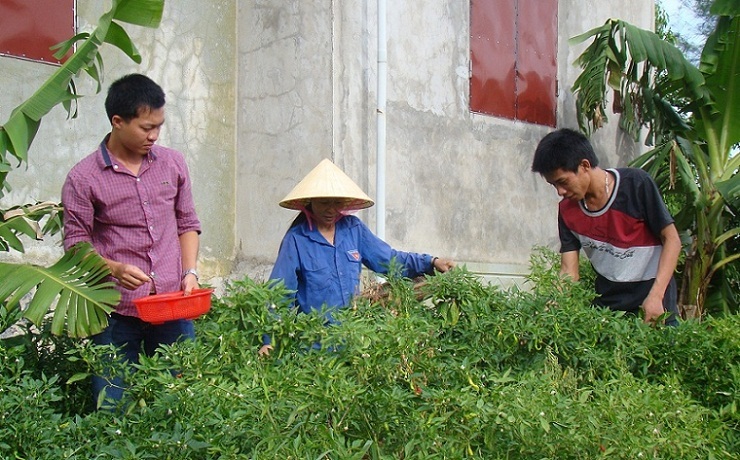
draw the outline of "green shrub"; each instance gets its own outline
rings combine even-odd
[[[0,348],[4,362],[0,390],[0,458],[192,459],[273,458],[397,459],[662,458],[732,458],[738,447],[738,320],[735,316],[682,324],[675,328],[652,329],[639,320],[589,306],[593,296],[584,283],[561,283],[554,268],[538,252],[529,290],[503,290],[487,285],[463,269],[427,279],[422,289],[424,300],[416,301],[419,291],[407,280],[392,278],[383,302],[360,299],[337,316],[338,324],[326,327],[320,315],[297,315],[286,308],[284,287],[243,280],[232,283],[207,316],[196,321],[198,341],[163,347],[157,356],[140,360],[120,411],[93,411],[82,400],[90,390],[65,383],[100,368],[105,351],[89,345],[65,346],[71,359],[64,377],[55,373],[50,360],[25,361],[26,345]],[[276,348],[268,359],[256,355],[264,332],[270,333]],[[61,404],[59,399],[68,397],[78,405]]]

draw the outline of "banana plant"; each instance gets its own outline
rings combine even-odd
[[[715,0],[709,12],[719,17],[716,27],[705,43],[699,65],[695,66],[676,48],[654,33],[617,19],[610,19],[603,25],[571,39],[570,44],[592,41],[575,62],[582,70],[573,86],[579,123],[582,131],[589,135],[607,122],[607,98],[612,94],[612,111],[619,114],[619,126],[637,140],[643,136],[642,128],[646,128],[645,141],[651,149],[633,161],[632,165],[643,168],[653,176],[661,189],[683,206],[675,217],[677,227],[686,240],[686,254],[678,301],[686,316],[700,316],[707,311],[707,299],[715,299],[711,311],[730,312],[733,293],[728,290],[717,296],[709,296],[710,285],[723,286],[723,281],[717,275],[724,267],[740,258],[740,254],[727,254],[725,243],[740,236],[740,227],[733,227],[731,217],[740,210],[740,179],[737,174],[740,158],[736,151],[740,138],[740,3],[735,0]]]
[[[75,101],[80,97],[76,90],[75,80],[84,72],[97,83],[97,93],[102,89],[103,63],[99,50],[106,43],[117,47],[136,63],[141,63],[141,56],[121,23],[156,28],[160,25],[165,0],[114,0],[110,9],[100,17],[97,27],[91,32],[80,33],[56,46],[55,57],[62,59],[75,47],[74,51],[32,96],[12,111],[9,118],[0,128],[0,198],[9,187],[7,177],[14,167],[11,161],[17,162],[17,167],[28,160],[29,149],[45,115],[60,103],[66,110],[69,118],[74,118],[77,114]],[[21,299],[30,295],[30,302],[23,315],[37,325],[53,309],[52,332],[59,335],[65,332],[71,337],[85,337],[102,331],[107,325],[107,315],[118,302],[120,295],[111,284],[103,281],[109,272],[102,258],[88,244],[70,249],[56,264],[48,268],[25,264],[0,263],[0,302],[5,303],[7,308],[21,308]],[[40,239],[45,235],[58,234],[60,227],[59,204],[46,202],[16,206],[6,210],[0,210],[0,251],[24,251],[22,238]]]
[[[35,324],[40,324],[48,313],[52,304],[57,300],[53,313],[51,328],[52,333],[60,335],[66,330],[70,337],[83,337],[102,330],[107,324],[107,314],[113,311],[120,298],[120,293],[113,288],[114,284],[103,280],[109,273],[106,264],[95,252],[90,243],[81,243],[66,254],[51,267],[43,267],[27,264],[23,265],[0,263],[0,298],[5,299],[6,307],[19,307],[21,298],[35,289],[33,296],[23,315]]]

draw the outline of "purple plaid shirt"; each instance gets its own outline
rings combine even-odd
[[[142,164],[138,176],[134,175],[110,156],[105,146],[107,136],[97,150],[82,160],[70,170],[62,189],[62,201],[64,208],[64,245],[65,251],[82,241],[90,242],[101,256],[115,261],[134,265],[150,275],[158,293],[180,291],[182,270],[179,235],[191,231],[200,232],[200,223],[196,215],[187,165],[182,154],[176,150],[154,145]],[[116,311],[121,315],[139,316],[131,300],[150,294],[151,284],[146,283],[134,291],[119,287],[122,297]]]

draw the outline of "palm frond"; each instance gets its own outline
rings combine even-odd
[[[576,95],[579,119],[579,123],[586,133],[599,128],[598,122],[605,120],[607,93],[610,88],[614,90],[615,104],[622,110],[623,126],[636,138],[642,125],[648,125],[656,138],[662,138],[661,131],[668,129],[680,132],[687,128],[678,113],[683,109],[667,101],[668,96],[677,101],[682,98],[701,101],[704,105],[713,103],[706,88],[703,74],[686,59],[677,48],[661,39],[658,35],[650,31],[641,29],[621,20],[610,19],[603,26],[571,39],[568,43],[577,44],[593,37],[593,41],[575,61],[583,70],[572,86]],[[656,86],[656,79],[662,74],[666,84]],[[672,83],[679,81],[683,84],[679,85]]]
[[[8,308],[19,307],[22,298],[31,295],[31,300],[23,315],[38,326],[47,314],[53,311],[52,326],[52,333],[60,335],[66,332],[69,337],[85,337],[101,332],[107,324],[107,314],[113,311],[120,299],[120,293],[113,288],[113,283],[104,281],[109,272],[104,261],[93,249],[89,243],[83,243],[67,251],[61,259],[51,267],[0,263],[0,299],[5,299]]]

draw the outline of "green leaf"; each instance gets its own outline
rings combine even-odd
[[[90,377],[90,373],[76,373],[66,381],[67,384],[71,384],[79,381],[84,380]]]
[[[67,318],[67,314],[68,308],[72,294],[72,292],[68,290],[64,290],[60,292],[60,297],[54,309],[54,313],[52,318],[51,329],[54,330],[63,330],[65,322]]]
[[[740,260],[740,253],[736,254],[733,254],[720,260],[713,264],[711,268],[713,273],[714,272],[733,262],[737,260]]]
[[[31,118],[25,115],[20,111],[16,111],[5,124],[3,127],[9,142],[7,146],[9,152],[21,161],[27,161],[28,150],[37,132],[40,125],[40,121]]]
[[[539,416],[541,417],[538,417],[541,428],[546,432],[544,433],[549,433],[551,428],[549,422],[543,416]]]
[[[623,107],[628,107],[638,112],[626,114],[631,118],[637,120],[645,120],[649,124],[654,122],[661,123],[663,117],[675,117],[670,104],[655,104],[654,109],[671,109],[665,114],[656,111],[651,118],[640,112],[645,105],[632,103],[629,99],[649,90],[654,78],[649,76],[659,72],[666,72],[668,81],[681,81],[681,85],[674,86],[681,91],[680,96],[705,105],[711,103],[710,95],[704,86],[704,78],[701,72],[686,59],[677,48],[665,41],[652,31],[640,29],[624,21],[611,19],[602,27],[572,38],[568,43],[577,44],[593,37],[593,41],[575,61],[583,70],[574,83],[572,91],[576,94],[579,123],[582,127],[597,128],[606,118],[605,111],[608,87],[622,90],[616,96]],[[642,65],[642,70],[638,75],[636,63]],[[640,91],[625,91],[633,87]],[[605,78],[608,78],[609,86],[605,85]],[[654,120],[654,115],[660,118]]]
[[[129,57],[138,64],[142,63],[142,58],[126,31],[120,26],[114,22],[111,24],[105,39],[106,42],[115,46],[122,50]]]
[[[727,17],[721,17],[715,30],[709,38],[702,54],[702,71],[706,73],[706,81],[708,90],[713,94],[716,106],[709,119],[704,118],[700,121],[706,125],[710,125],[713,130],[721,136],[720,142],[717,147],[719,155],[725,156],[734,145],[740,142],[740,16],[731,19]]]
[[[702,196],[702,192],[695,179],[696,174],[693,166],[697,163],[694,159],[694,144],[688,140],[678,137],[677,142],[679,148],[675,152],[675,157],[678,178],[689,194],[693,199],[694,204],[698,203]]]
[[[30,304],[23,315],[38,326],[44,318],[54,307],[54,317],[52,321],[52,332],[60,336],[64,331],[65,322],[62,317],[66,316],[67,335],[74,337],[86,337],[100,332],[107,325],[106,314],[112,312],[120,299],[120,293],[113,288],[113,283],[99,281],[109,273],[104,261],[87,242],[76,246],[69,251],[52,267],[47,268],[30,265],[23,265],[0,263],[0,299],[7,299],[8,306],[17,306],[21,296],[32,295]],[[59,297],[55,309],[53,302]],[[32,293],[33,288],[38,288]]]
[[[51,202],[43,202],[30,205],[18,206],[4,211],[0,222],[0,250],[6,251],[10,248],[20,252],[24,252],[24,248],[19,236],[24,235],[37,240],[42,239],[44,233],[38,222],[48,214],[52,220],[56,218],[56,214],[61,208],[57,203]],[[59,231],[56,223],[51,223],[47,229],[51,232]]]
[[[11,248],[19,252],[24,252],[24,247],[22,242],[16,235],[16,233],[24,233],[29,234],[33,233],[33,229],[29,227],[26,221],[21,218],[17,218],[7,222],[0,223],[0,250],[7,251]]]
[[[74,46],[77,42],[82,41],[88,38],[91,34],[84,32],[76,35],[67,40],[61,42],[51,47],[52,50],[57,50],[54,54],[55,58],[61,61],[64,57]]]
[[[719,236],[716,240],[716,244],[721,244],[726,241],[739,235],[740,235],[740,227],[736,227],[732,229]]]
[[[740,211],[740,176],[736,174],[729,179],[715,183],[718,191],[719,191],[725,201],[733,210],[737,215]]]
[[[715,0],[713,4],[710,7],[710,12],[715,15],[722,16],[726,16],[735,17],[740,15],[740,4],[735,0]]]
[[[19,277],[16,269],[16,265],[0,263],[0,299],[3,299],[8,308],[18,307],[20,299],[34,288],[37,284],[35,280]],[[4,266],[11,266],[6,270]]]
[[[114,3],[114,19],[136,25],[152,28],[157,28],[161,22],[164,6],[164,0],[119,0]]]

